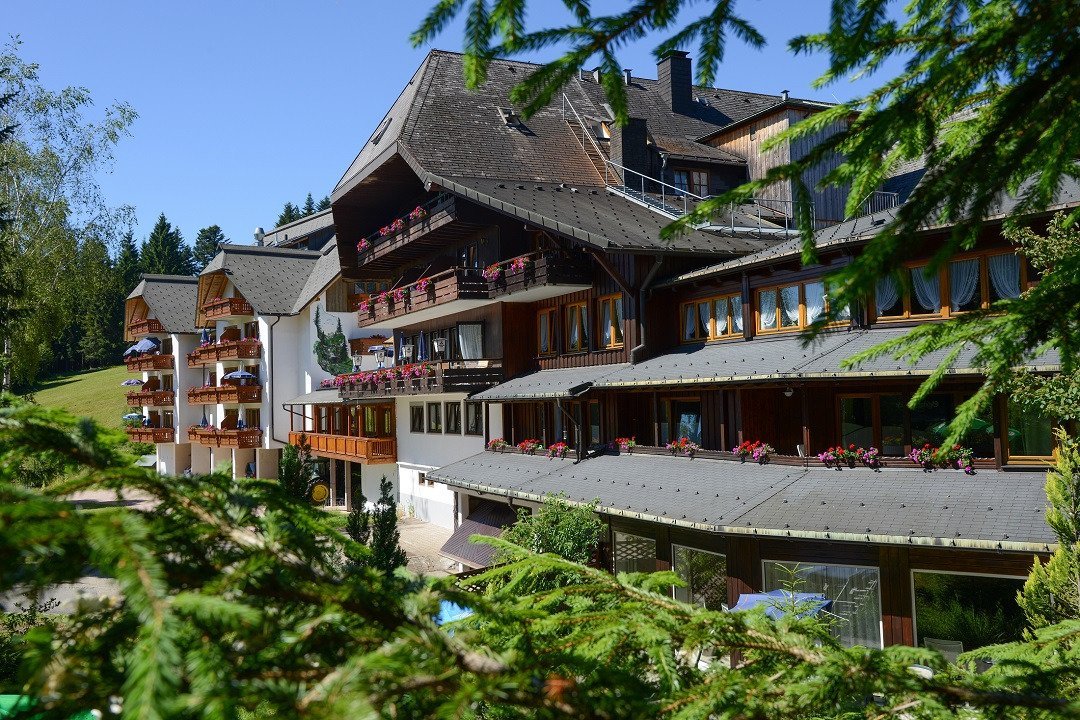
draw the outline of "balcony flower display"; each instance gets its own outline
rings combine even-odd
[[[971,448],[956,445],[944,450],[933,446],[929,443],[925,443],[921,448],[914,448],[909,456],[912,461],[921,466],[925,472],[929,472],[937,467],[962,469],[967,475],[975,475],[975,470],[973,462],[974,452]]]
[[[497,282],[503,275],[503,267],[498,263],[494,263],[484,268],[481,275],[489,282]]]
[[[818,459],[822,461],[826,467],[834,467],[839,471],[844,464],[854,468],[857,457],[856,445],[850,444],[848,448],[839,443],[837,446],[831,447],[818,455]]]
[[[859,460],[867,467],[875,470],[879,469],[881,464],[879,451],[876,447],[872,447],[865,449],[860,447],[856,452]]]
[[[372,307],[368,300],[364,300],[359,303],[358,308],[359,313],[369,313]]]
[[[938,448],[932,446],[927,442],[922,448],[914,448],[909,455],[910,459],[917,464],[922,466],[924,471],[928,472],[934,469],[935,463],[935,458]]]
[[[633,448],[636,447],[636,437],[620,437],[615,439],[612,445],[613,449],[617,449],[621,452],[632,452]]]
[[[418,280],[414,283],[414,287],[417,293],[423,294],[427,292],[430,286],[430,278],[424,277]]]
[[[422,206],[416,206],[408,215],[408,219],[414,222],[423,218],[427,216],[427,212]]]
[[[367,238],[362,238],[357,245],[357,252],[362,253],[366,251],[370,248],[370,244]]]
[[[666,448],[669,453],[673,455],[681,454],[689,457],[692,459],[700,448],[699,445],[691,441],[687,437],[683,437],[666,444]]]
[[[536,451],[542,449],[543,447],[542,443],[536,439],[526,439],[516,445],[521,454],[534,455]]]
[[[409,298],[410,294],[408,286],[398,287],[399,288],[394,289],[393,294],[394,301],[398,303],[402,303]]]
[[[569,447],[565,442],[560,441],[553,444],[548,447],[548,458],[558,458],[562,459],[566,457]]]
[[[769,462],[770,455],[775,453],[775,449],[769,444],[760,440],[744,441],[738,446],[732,449],[732,453],[739,457],[744,462],[749,457],[760,464],[765,464]]]
[[[494,438],[488,442],[487,446],[487,450],[495,452],[501,451],[510,445],[502,438]]]
[[[529,264],[529,260],[524,257],[519,257],[512,260],[509,265],[509,269],[516,272],[525,270]]]

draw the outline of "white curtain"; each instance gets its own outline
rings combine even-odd
[[[759,296],[760,327],[764,330],[772,329],[776,327],[776,322],[777,296],[775,290],[762,291]]]
[[[988,270],[992,287],[998,299],[1019,297],[1021,291],[1020,284],[1020,258],[1014,254],[1008,253],[988,257]]]
[[[615,342],[620,345],[623,341],[623,324],[624,320],[623,315],[623,303],[622,296],[620,296],[611,302],[614,309],[614,326]]]
[[[540,315],[539,322],[539,333],[540,347],[539,349],[541,353],[548,353],[551,349],[549,337],[549,321],[550,315],[546,313]]]
[[[580,306],[573,306],[569,308],[569,345],[571,349],[580,347],[580,321],[579,317],[580,311]]]
[[[590,343],[588,334],[589,330],[588,307],[586,306],[582,306],[580,312],[581,335],[582,339],[582,349],[589,349]]]
[[[825,307],[825,290],[823,282],[812,282],[804,285],[805,300],[806,308],[806,320],[807,324],[814,323],[822,314]]]
[[[980,272],[979,261],[976,259],[951,261],[949,266],[950,274],[950,303],[953,311],[957,311],[968,306],[974,300],[979,288]]]
[[[795,326],[799,325],[799,286],[788,286],[780,289],[780,296],[782,311],[782,325],[786,327]]]
[[[472,360],[481,359],[483,354],[482,329],[483,327],[481,323],[463,323],[458,326],[458,332],[462,358],[468,360]]]
[[[612,344],[611,340],[612,333],[611,310],[611,304],[606,301],[601,303],[601,321],[602,343],[604,347],[608,347]]]
[[[899,308],[894,309],[900,299],[899,289],[896,280],[891,275],[878,279],[876,286],[875,299],[876,311],[878,315],[891,315],[898,314]]]
[[[723,298],[715,301],[714,306],[714,311],[716,327],[715,331],[717,336],[727,334],[728,330],[728,298]]]
[[[832,633],[846,648],[857,645],[872,648],[882,648],[880,580],[878,569],[850,566],[764,561],[764,591],[780,589],[794,580],[797,592],[819,593],[834,601],[829,610],[822,614],[823,619],[836,621],[831,626]]]
[[[741,296],[733,296],[731,299],[731,311],[733,330],[736,333],[741,333],[743,330],[743,309]]]
[[[706,302],[697,304],[698,311],[699,337],[704,338],[710,337],[710,315],[711,311],[710,304]]]
[[[694,339],[695,335],[694,335],[696,323],[695,308],[693,304],[685,305],[684,330],[684,339],[689,340]]]
[[[911,308],[914,314],[940,313],[940,288],[939,275],[936,273],[929,277],[924,275],[924,268],[911,268],[911,278],[915,299],[920,308]]]

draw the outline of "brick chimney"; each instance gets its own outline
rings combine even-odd
[[[610,157],[613,162],[645,175],[649,175],[649,159],[647,141],[647,124],[645,119],[639,118],[630,118],[625,126],[613,126],[610,141]],[[628,184],[632,180],[623,178]],[[640,178],[633,179],[640,182]]]
[[[658,83],[665,100],[673,112],[687,114],[691,113],[693,107],[691,61],[686,51],[671,51],[661,58],[657,65],[657,71]]]

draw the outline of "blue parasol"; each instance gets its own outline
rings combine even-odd
[[[127,357],[129,355],[134,354],[138,352],[137,345],[133,345],[126,349],[123,354],[123,357]]]
[[[141,353],[147,353],[159,349],[161,343],[155,338],[148,337],[142,339],[131,348],[136,352]]]
[[[473,610],[469,608],[461,606],[451,601],[445,600],[440,601],[439,613],[434,618],[435,623],[440,626],[450,622],[461,620],[474,614]]]
[[[210,334],[209,329],[205,328],[201,330],[200,339],[200,343],[208,343],[210,340]]]
[[[127,420],[133,420],[142,419],[145,417],[140,413],[135,413],[133,412],[122,416],[122,419]]]
[[[124,386],[142,386],[145,382],[139,379],[132,378],[124,381],[119,385]]]
[[[257,376],[247,371],[241,370],[236,370],[222,376],[222,380],[237,380],[256,379]]]
[[[427,354],[427,346],[425,333],[422,330],[419,335],[416,361],[424,361],[428,359]]]
[[[761,606],[765,606],[765,614],[772,619],[778,619],[787,614],[794,608],[798,613],[797,617],[802,618],[815,616],[831,607],[833,601],[818,593],[791,592],[783,589],[779,589],[761,593],[745,593],[740,595],[737,603],[729,609],[733,612],[749,610]]]

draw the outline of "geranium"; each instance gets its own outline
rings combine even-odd
[[[402,302],[409,297],[409,289],[406,287],[398,287],[393,292],[393,296],[396,302]]]
[[[388,291],[383,291],[376,296],[376,301],[386,304],[388,303],[389,294]]]
[[[357,251],[361,253],[369,249],[370,245],[369,241],[365,238],[362,238],[357,245]]]
[[[523,257],[519,257],[512,260],[510,264],[510,270],[515,271],[521,271],[525,269],[528,263],[527,259]]]
[[[494,438],[488,442],[487,447],[488,451],[496,451],[508,447],[509,444],[502,438]]]
[[[396,218],[389,226],[391,232],[396,232],[402,230],[405,226],[405,221],[401,218]]]
[[[627,452],[636,447],[636,436],[628,438],[623,437],[616,438],[613,444],[622,452]]]
[[[548,447],[548,458],[565,458],[570,447],[564,442],[560,441],[553,444]]]
[[[517,447],[520,453],[523,454],[533,455],[538,450],[543,448],[542,443],[536,439],[527,439],[518,443]]]
[[[954,467],[964,470],[965,473],[971,475],[975,474],[974,463],[973,465],[974,452],[971,448],[967,448],[957,444],[951,448],[940,453],[940,459],[944,467]]]
[[[498,263],[493,263],[485,268],[482,272],[483,277],[490,282],[494,282],[500,279],[503,274],[503,267]]]
[[[380,228],[378,232],[379,232],[380,237],[384,237],[390,235],[393,231],[389,225]]]
[[[416,206],[408,215],[408,217],[411,221],[415,221],[421,219],[427,215],[426,210],[420,206]]]
[[[699,445],[691,441],[687,437],[683,437],[666,444],[666,448],[670,454],[683,454],[693,458],[696,452],[701,449]]]
[[[880,453],[878,449],[874,447],[866,449],[860,447],[856,452],[857,458],[866,466],[872,469],[878,469],[880,466]]]
[[[939,452],[937,447],[932,447],[928,442],[920,448],[914,448],[909,455],[910,459],[917,464],[921,465],[927,472],[933,469],[935,455]]]
[[[738,456],[741,460],[745,461],[747,457],[751,457],[755,461],[761,464],[767,463],[771,454],[775,453],[775,449],[767,443],[759,440],[752,441],[744,441],[736,447],[732,449],[732,453]]]
[[[419,293],[426,293],[429,287],[430,283],[430,279],[426,277],[417,280],[414,284],[415,289]]]
[[[854,444],[845,447],[841,444],[830,448],[817,456],[828,468],[834,466],[839,470],[845,463],[852,467],[858,458],[858,452]]]
[[[358,308],[359,312],[366,313],[370,312],[371,306],[368,300],[364,300],[359,303]]]

